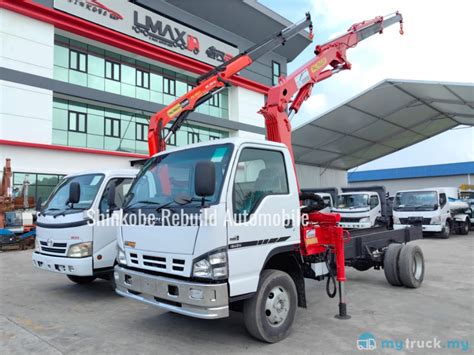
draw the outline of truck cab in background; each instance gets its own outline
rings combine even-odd
[[[457,233],[462,234],[468,234],[470,227],[470,219],[468,214],[469,206],[467,202],[459,200],[457,189],[451,188],[442,188],[440,187],[415,190],[406,190],[397,192],[395,196],[393,207],[394,228],[397,229],[405,228],[411,224],[418,222],[422,224],[423,232],[432,232],[437,233],[443,238],[448,238],[453,230]]]
[[[474,186],[472,185],[467,185],[470,187],[466,189],[461,189],[460,193],[459,191],[459,196],[461,200],[465,201],[469,206],[469,210],[466,211],[470,218],[471,231],[472,230],[474,229]]]
[[[123,169],[119,170],[103,170],[83,172],[66,176],[57,186],[48,200],[37,213],[37,231],[35,251],[32,255],[33,265],[40,269],[65,275],[72,281],[80,284],[92,282],[96,277],[113,280],[112,274],[117,252],[116,242],[117,226],[111,223],[111,211],[116,208],[121,208],[125,195],[130,187],[138,171],[137,169]],[[115,194],[114,199],[116,206],[109,206],[108,193],[112,190]]]
[[[370,187],[342,188],[342,193],[338,195],[337,201],[332,211],[341,214],[340,226],[347,229],[362,229],[385,225],[390,229],[392,225],[392,212],[387,202],[387,198],[384,186],[368,186]]]
[[[316,195],[318,198],[310,199],[303,199],[304,204],[311,207],[316,204],[319,206],[315,206],[315,210],[324,213],[328,213],[332,212],[334,205],[335,201],[337,200],[338,190],[337,188],[305,188],[301,189],[301,193],[306,194],[312,195]]]

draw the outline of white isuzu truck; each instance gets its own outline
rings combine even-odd
[[[384,225],[391,229],[392,223],[392,210],[387,201],[386,191],[384,186],[369,186],[367,187],[360,187],[342,188],[342,193],[338,195],[337,202],[333,208],[333,212],[339,213],[341,217],[340,225],[344,228],[351,229],[364,229]]]
[[[110,222],[111,215],[109,211],[113,208],[121,207],[125,195],[138,171],[137,169],[120,169],[122,170],[91,171],[68,175],[61,181],[45,204],[37,213],[37,230],[35,251],[32,255],[33,265],[40,269],[65,275],[72,281],[80,284],[92,282],[96,277],[113,280],[112,274],[117,252],[116,242],[117,226]],[[115,194],[115,206],[108,206],[108,192],[112,190]]]
[[[393,209],[394,229],[401,229],[417,222],[422,224],[423,232],[433,232],[438,234],[443,238],[449,238],[451,231],[461,234],[468,234],[470,227],[469,206],[467,202],[458,199],[458,191],[454,188],[445,188],[440,187],[415,190],[406,190],[397,192],[394,200]]]

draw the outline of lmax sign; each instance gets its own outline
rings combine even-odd
[[[57,9],[122,33],[198,60],[215,66],[238,54],[238,49],[188,27],[145,9],[125,0],[54,0],[54,7]]]

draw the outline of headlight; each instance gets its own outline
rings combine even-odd
[[[393,223],[396,224],[400,224],[400,218],[399,217],[395,217],[394,215],[393,219]]]
[[[360,223],[370,223],[370,218],[368,217],[364,217],[366,218],[361,218],[359,222]]]
[[[211,252],[196,259],[193,265],[193,276],[195,277],[212,279],[216,280],[220,279],[224,279],[228,277],[227,250],[220,249]]]
[[[90,256],[92,255],[92,242],[83,242],[85,243],[80,243],[71,245],[69,248],[68,253],[68,257],[78,258]]]
[[[40,252],[41,250],[40,242],[38,238],[35,238],[35,251]]]
[[[123,250],[119,247],[118,246],[118,250],[117,259],[116,259],[118,264],[122,265],[126,265],[126,256]]]
[[[439,216],[435,216],[431,218],[430,224],[441,224],[441,217]]]

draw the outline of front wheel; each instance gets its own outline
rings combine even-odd
[[[79,284],[87,284],[92,282],[97,278],[94,276],[81,276],[71,275],[67,275],[68,278],[73,282]]]
[[[244,303],[243,312],[245,325],[248,332],[254,337],[259,340],[270,343],[275,343],[287,337],[289,333],[295,317],[297,306],[297,291],[293,279],[286,273],[279,270],[268,269],[262,272],[256,294]]]
[[[448,239],[451,233],[451,225],[449,221],[446,221],[443,231],[440,233],[440,237],[444,239]]]

